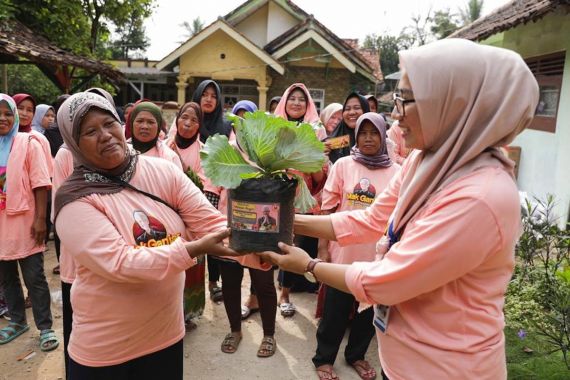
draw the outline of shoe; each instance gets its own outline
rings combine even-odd
[[[241,319],[243,320],[247,319],[250,315],[254,314],[254,313],[259,311],[259,308],[251,308],[251,309],[247,306],[246,305],[242,305],[241,308]]]
[[[296,308],[294,304],[289,302],[290,303],[283,303],[279,305],[280,311],[282,316],[285,317],[290,317],[294,316],[295,312],[296,312]]]

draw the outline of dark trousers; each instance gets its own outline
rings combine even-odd
[[[340,291],[331,287],[327,287],[324,305],[323,314],[317,330],[317,348],[316,353],[312,360],[316,368],[325,364],[334,364],[339,349],[346,330],[348,326],[350,314],[354,310],[355,300],[354,296]],[[373,325],[373,309],[369,308],[360,313],[355,313],[351,325],[348,342],[344,355],[347,363],[351,364],[358,360],[363,360],[370,343],[375,333]]]
[[[224,261],[220,261],[220,266],[223,286],[222,289],[224,300],[224,304],[232,332],[237,332],[241,331],[241,285],[243,277],[244,269],[240,264],[234,262]],[[277,296],[274,281],[274,274],[273,270],[265,271],[249,268],[251,280],[254,285],[258,299],[264,335],[271,336],[275,334],[275,327],[277,300]]]
[[[70,358],[69,367],[69,380],[145,380],[166,379],[170,380],[183,379],[183,342],[181,339],[178,343],[157,352],[140,357],[118,365],[99,367],[90,367],[79,364]]]
[[[72,285],[61,281],[62,295],[62,317],[63,327],[64,349],[64,367],[67,380],[70,378],[69,371],[69,361],[68,346],[70,337],[72,330],[73,315],[73,311],[70,299],[70,291]]]
[[[279,276],[279,281],[282,287],[288,288],[292,288],[293,291],[303,291],[316,292],[319,288],[314,284],[309,282],[303,275],[299,275],[291,272],[284,271],[280,271]],[[304,250],[313,258],[317,258],[318,248],[318,240],[319,239],[302,235],[295,235],[294,244]]]
[[[36,325],[39,330],[51,329],[52,325],[51,304],[51,297],[44,271],[44,254],[40,252],[22,259],[6,261],[0,261],[0,270],[2,274],[1,278],[5,293],[6,300],[10,313],[11,320],[16,323],[21,324],[27,324],[25,309],[25,300],[18,272],[18,263],[20,266],[21,272],[31,300],[34,319]]]
[[[218,282],[220,279],[220,260],[218,260],[215,256],[207,255],[206,256],[208,271],[208,280],[211,282]]]

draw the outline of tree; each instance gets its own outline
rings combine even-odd
[[[430,29],[434,36],[435,36],[439,39],[443,39],[452,33],[460,27],[455,20],[455,16],[451,14],[449,9],[443,9],[435,12],[433,17],[431,18],[432,24]]]
[[[484,0],[469,0],[463,9],[460,9],[460,13],[463,24],[464,25],[470,24],[481,17],[483,7],[484,3]]]
[[[386,75],[398,71],[399,57],[398,52],[401,48],[399,38],[391,35],[379,36],[374,34],[366,36],[362,47],[375,49],[379,52],[380,60],[380,65],[382,72]]]
[[[420,46],[424,45],[429,41],[430,37],[430,32],[427,27],[431,20],[431,8],[427,11],[427,15],[423,17],[419,14],[411,16],[412,24],[406,27],[402,30],[402,34],[407,34],[409,40],[410,38],[413,39],[412,45],[416,45]]]
[[[148,37],[145,34],[144,19],[139,14],[140,10],[134,10],[129,16],[126,22],[116,27],[115,33],[118,37],[111,44],[111,56],[115,59],[128,59],[130,56],[129,52],[137,52],[140,54],[146,50],[150,44]]]
[[[187,39],[192,37],[198,33],[204,28],[204,24],[202,20],[198,17],[194,19],[193,19],[191,25],[189,22],[185,21],[179,25],[185,29],[184,39],[185,38]]]

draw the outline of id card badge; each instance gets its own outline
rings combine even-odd
[[[382,305],[374,305],[374,317],[373,322],[375,327],[379,329],[381,332],[385,334],[387,330],[390,312],[390,306]]]

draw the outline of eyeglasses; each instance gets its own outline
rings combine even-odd
[[[401,97],[399,93],[393,93],[393,99],[394,107],[399,115],[401,115],[401,117],[405,117],[405,104],[410,103],[414,103],[416,99],[405,99]]]

